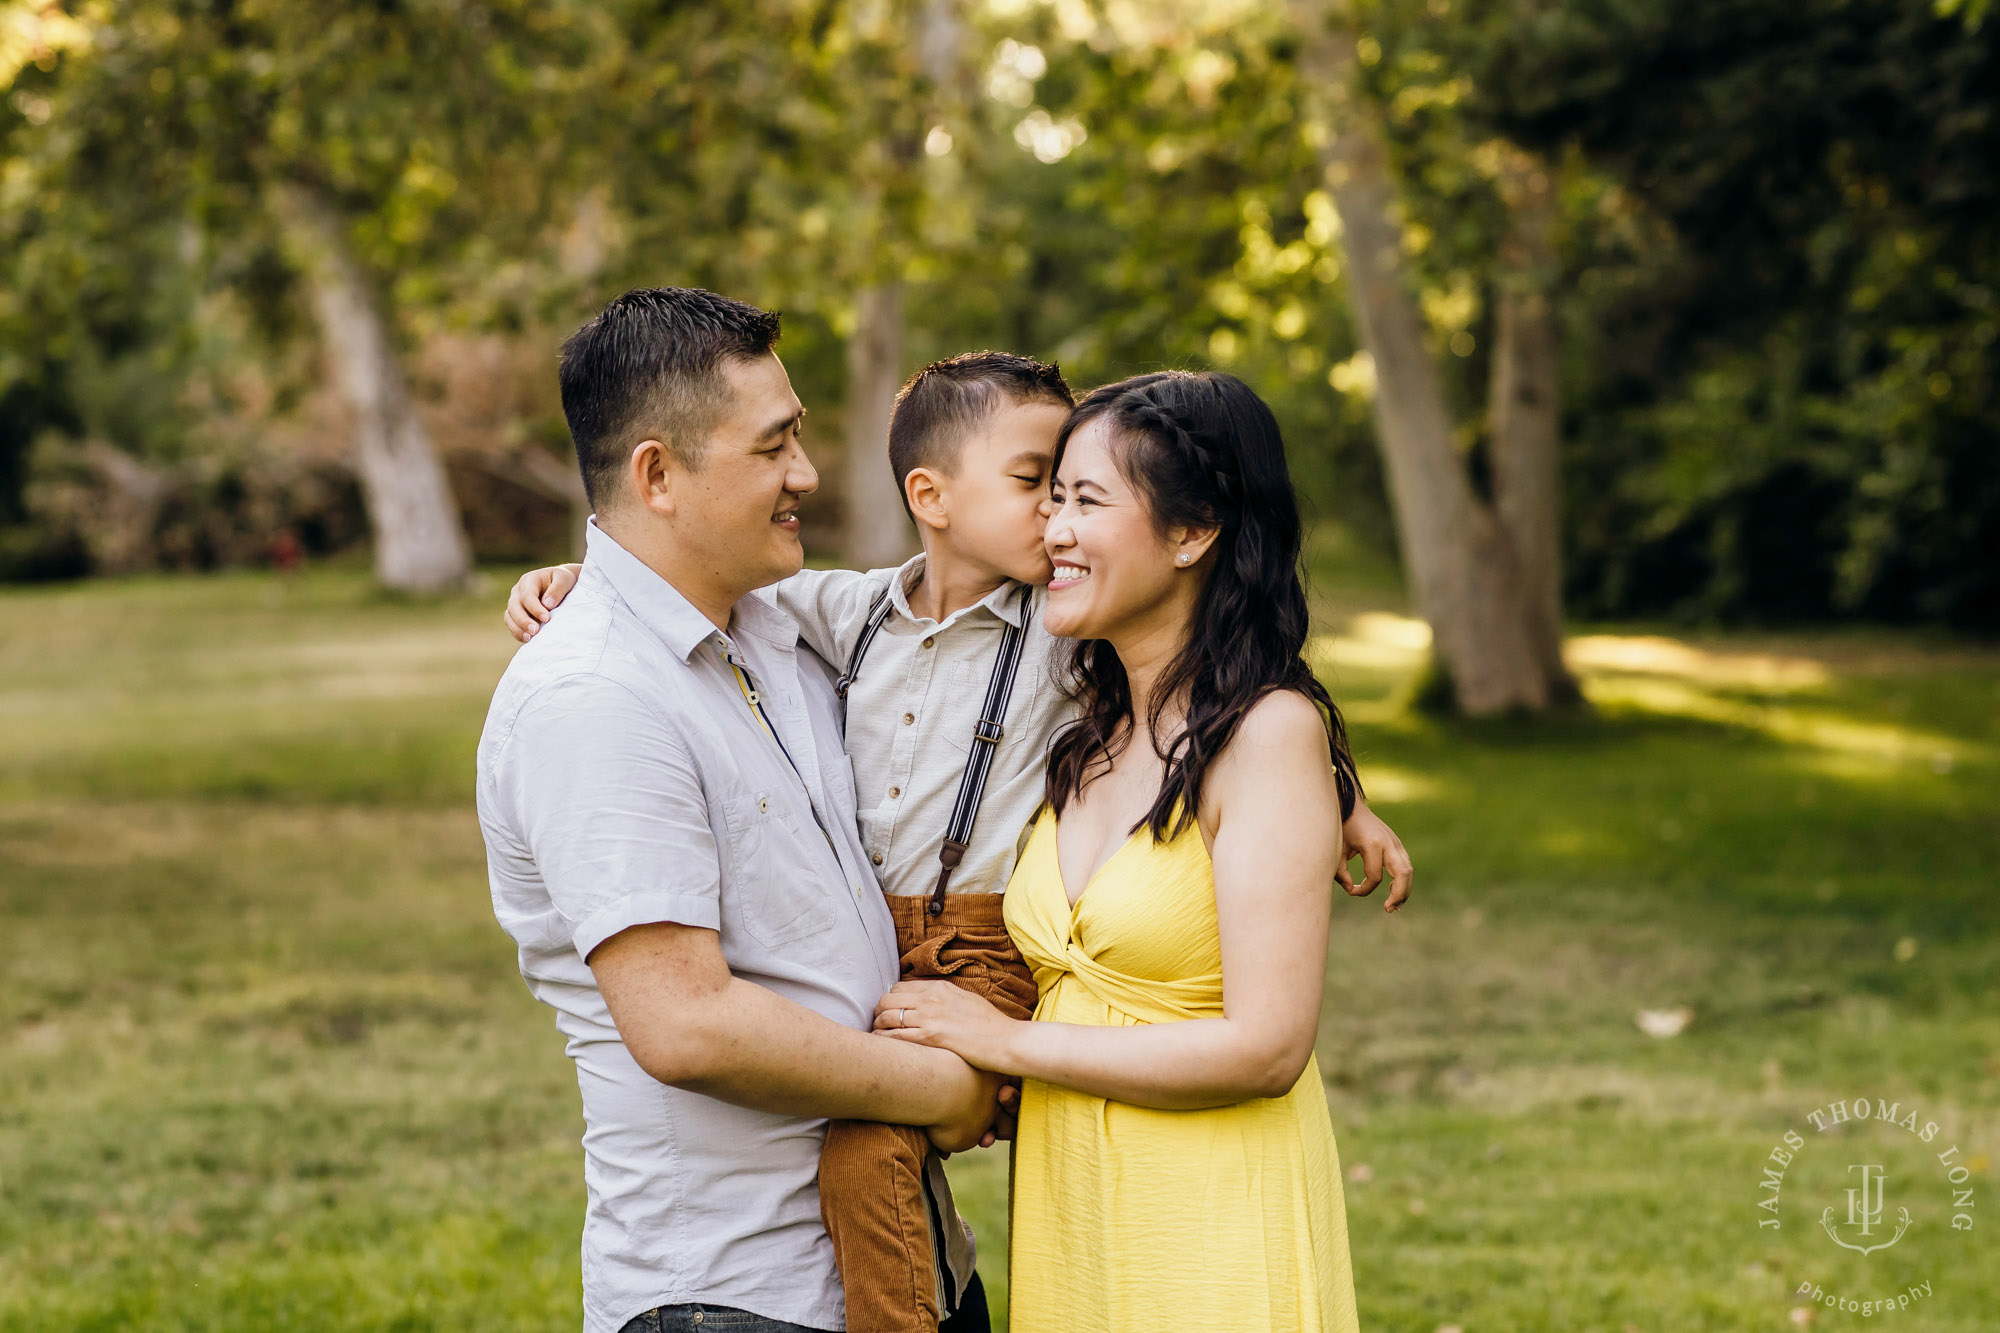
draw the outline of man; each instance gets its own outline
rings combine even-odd
[[[797,651],[795,625],[751,592],[800,569],[797,503],[818,481],[798,442],[803,410],[775,353],[778,317],[706,292],[659,288],[622,295],[563,346],[562,403],[594,510],[583,574],[563,613],[517,655],[498,687],[479,749],[478,800],[497,917],[515,940],[530,992],[555,1009],[583,1090],[588,1207],[583,1238],[585,1333],[692,1328],[711,1322],[767,1333],[844,1328],[843,1301],[814,1186],[828,1117],[924,1125],[945,1150],[976,1143],[994,1114],[994,1081],[949,1055],[869,1036],[874,1002],[898,976],[894,927],[855,831],[855,801],[828,671]],[[982,1326],[983,1302],[960,1317]]]

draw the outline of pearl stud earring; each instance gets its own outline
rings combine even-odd
[[[1181,565],[1189,564],[1190,556],[1184,552],[1177,555],[1177,563]]]

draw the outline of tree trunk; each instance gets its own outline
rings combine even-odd
[[[900,368],[903,312],[901,282],[889,279],[861,289],[856,298],[856,323],[847,345],[848,393],[846,411],[846,553],[849,563],[859,568],[876,568],[900,563],[913,551],[912,532],[902,502],[900,484],[887,460],[886,445],[891,409],[901,383]]]
[[[872,249],[861,252],[860,271],[877,276],[855,293],[856,324],[847,344],[846,477],[845,545],[848,562],[867,569],[900,563],[916,549],[915,533],[904,512],[901,481],[885,458],[888,427],[896,393],[901,387],[903,295],[897,262],[908,241],[884,205],[884,189],[879,181],[868,190]],[[914,63],[926,85],[927,113],[934,123],[942,123],[962,99],[964,28],[961,0],[925,0],[914,35]],[[885,155],[892,175],[907,178],[923,171],[921,135],[898,137],[892,123],[880,131],[888,136]]]
[[[384,587],[428,594],[464,586],[471,573],[471,553],[443,466],[416,410],[376,294],[348,251],[338,215],[324,197],[309,187],[294,184],[278,187],[273,204],[304,273],[331,374],[353,414],[355,462],[374,538],[376,576]]]
[[[478,467],[489,475],[539,495],[568,509],[570,517],[570,558],[580,562],[585,556],[588,520],[592,512],[577,467],[558,461],[538,445],[525,443],[507,452],[479,450],[461,453],[456,460]]]
[[[1431,624],[1435,651],[1463,711],[1474,714],[1547,707],[1551,684],[1530,629],[1531,615],[1512,543],[1493,510],[1479,497],[1452,440],[1452,426],[1436,364],[1424,342],[1424,323],[1403,268],[1394,186],[1380,129],[1350,88],[1357,56],[1351,32],[1329,30],[1327,11],[1316,3],[1296,5],[1302,37],[1300,72],[1309,107],[1321,122],[1319,150],[1327,184],[1343,226],[1347,287],[1359,338],[1374,361],[1376,381],[1373,409],[1403,556],[1420,614]]]
[[[1489,384],[1489,438],[1496,511],[1514,549],[1530,615],[1532,640],[1555,699],[1574,699],[1579,692],[1562,659],[1562,577],[1560,555],[1560,415],[1557,331],[1552,293],[1557,263],[1554,240],[1557,217],[1554,181],[1546,165],[1523,151],[1508,149],[1498,185],[1509,210],[1509,227],[1499,252],[1501,272],[1494,312],[1494,345]]]
[[[570,515],[572,559],[580,561],[584,558],[591,507],[577,467],[560,462],[536,445],[528,444],[516,450],[512,456],[521,477],[533,488],[569,507]]]

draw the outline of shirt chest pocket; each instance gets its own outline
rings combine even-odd
[[[982,715],[989,689],[994,662],[992,654],[984,654],[958,665],[950,677],[951,697],[964,701],[962,722],[955,725],[947,738],[957,753],[963,757],[972,743],[975,725]],[[1042,738],[1031,736],[1030,720],[1034,717],[1037,696],[1044,673],[1033,663],[1025,660],[1018,666],[1003,719],[1002,749],[1009,750],[1026,741],[1032,741],[1039,750]]]
[[[825,871],[811,869],[814,858],[802,854],[801,833],[795,818],[781,810],[777,793],[753,790],[730,800],[724,806],[734,884],[734,907],[737,920],[750,936],[766,946],[777,946],[829,929],[834,923],[831,886],[821,882]]]

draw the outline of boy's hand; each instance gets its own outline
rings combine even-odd
[[[1336,879],[1350,896],[1368,896],[1382,881],[1386,874],[1392,886],[1384,906],[1386,912],[1396,912],[1408,898],[1413,880],[1413,864],[1401,841],[1390,827],[1372,812],[1364,801],[1358,801],[1343,830],[1345,845]],[[1357,885],[1348,863],[1355,856],[1362,857],[1364,879]]]
[[[533,570],[523,575],[512,588],[504,614],[504,622],[511,635],[525,644],[549,618],[549,614],[575,585],[582,566],[575,563]]]

